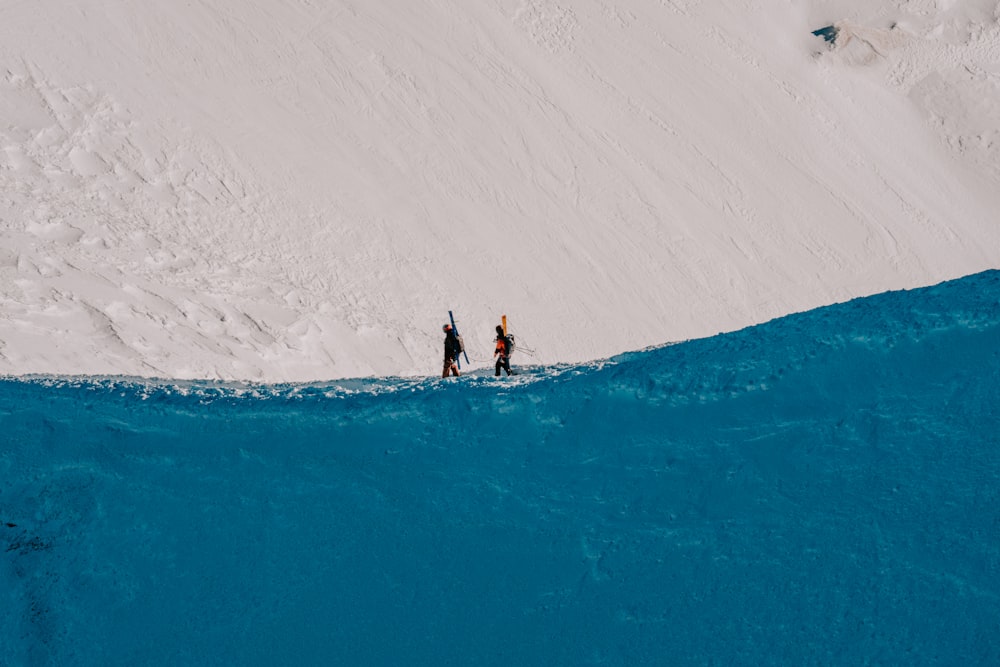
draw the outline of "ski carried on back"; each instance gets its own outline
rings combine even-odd
[[[459,342],[462,355],[468,364],[469,360],[465,351],[464,342],[457,328],[453,314],[453,313],[450,309],[448,312],[452,328]],[[456,359],[459,369],[461,368],[461,359]]]
[[[508,344],[508,353],[512,353],[514,349],[515,345],[515,340],[513,335],[509,333],[507,323],[507,317],[504,313],[501,318],[503,334]]]

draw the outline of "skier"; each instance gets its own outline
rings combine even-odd
[[[461,375],[457,365],[457,360],[459,355],[462,351],[462,345],[451,324],[445,324],[442,328],[445,334],[444,347],[444,362],[442,378],[448,378],[450,373],[457,377]]]
[[[496,346],[494,356],[495,362],[495,376],[500,376],[501,367],[505,370],[509,377],[512,373],[509,358],[512,350],[512,346],[509,337],[505,335],[503,327],[499,324],[496,328],[497,337],[496,338]]]

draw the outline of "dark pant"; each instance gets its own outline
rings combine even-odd
[[[460,376],[460,372],[457,366],[455,359],[449,358],[444,359],[444,364],[442,378],[445,378],[452,374],[457,377]]]
[[[502,356],[498,358],[495,367],[495,376],[500,376],[501,367],[505,370],[508,376],[511,375],[510,363],[509,362],[509,357],[504,357]]]

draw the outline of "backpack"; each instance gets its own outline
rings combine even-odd
[[[463,337],[461,335],[455,334],[451,345],[457,357],[457,355],[465,352],[464,341]]]
[[[505,339],[507,346],[507,354],[509,355],[513,353],[515,346],[515,337],[511,334],[506,334]]]

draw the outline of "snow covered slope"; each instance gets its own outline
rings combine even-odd
[[[182,3],[36,0],[0,3],[0,373],[89,373],[278,381],[439,372],[440,326],[453,308],[477,365],[489,357],[493,327],[504,312],[538,363],[588,360],[663,342],[705,336],[856,296],[926,284],[1000,266],[1000,32],[997,1],[792,2],[668,0],[494,0],[472,3],[461,0],[194,0]],[[832,46],[810,32],[833,23],[840,31]]]
[[[279,386],[79,380],[0,380],[0,663],[7,665],[708,665],[994,665],[1000,663],[1000,448],[996,447],[1000,390],[1000,272],[995,271],[922,290],[885,294],[796,315],[737,332],[624,356],[604,364],[532,370],[510,379],[377,379]]]

